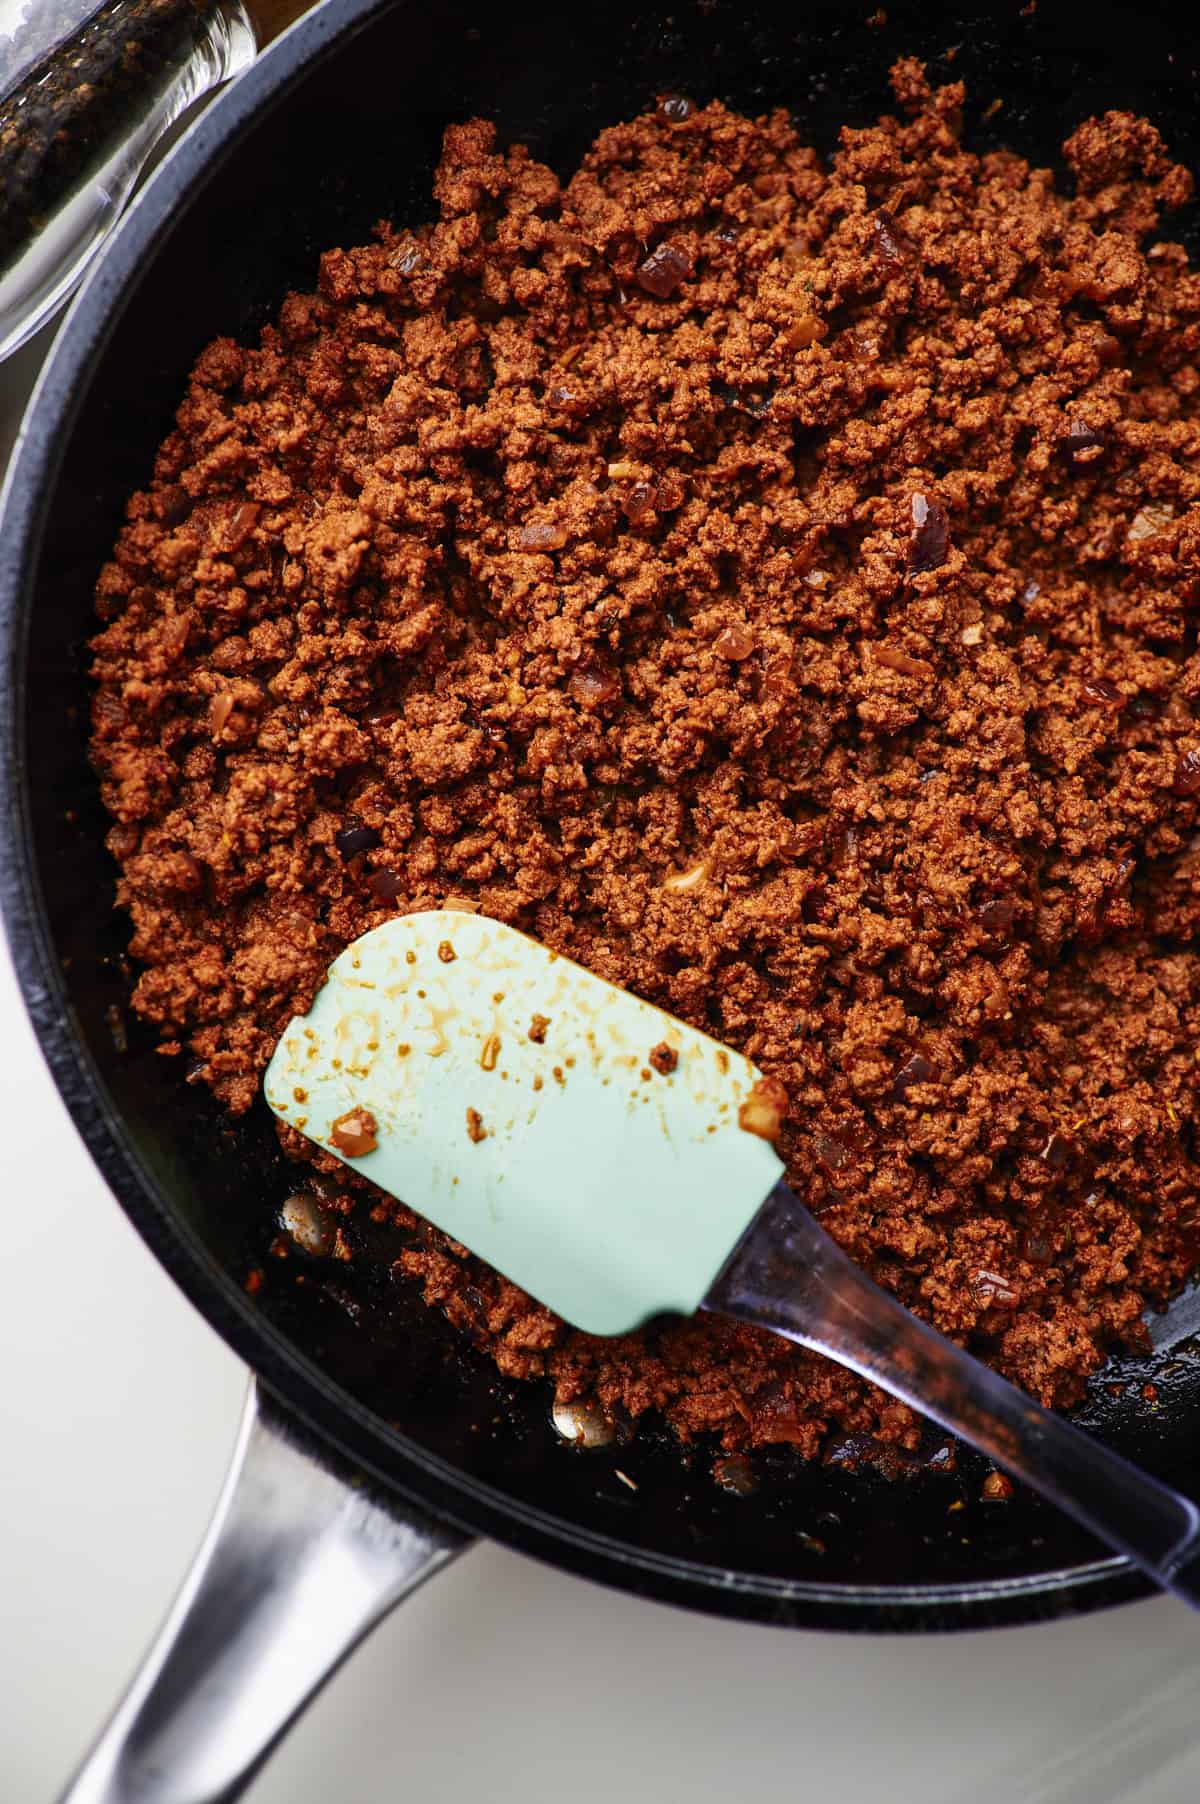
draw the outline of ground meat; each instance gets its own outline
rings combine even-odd
[[[1151,125],[1118,112],[1083,124],[1066,145],[1067,185],[1007,152],[977,156],[959,146],[962,95],[906,60],[894,72],[899,116],[850,131],[825,167],[781,111],[756,120],[678,100],[601,135],[568,185],[478,121],[450,129],[435,186],[439,223],[324,256],[317,293],[291,295],[257,347],[212,343],[99,583],[94,746],[140,972],[134,1006],[233,1112],[251,1107],[277,1034],[345,943],[395,913],[456,901],[511,923],[742,1050],[765,1072],[792,1183],[854,1258],[909,1305],[1047,1402],[1069,1404],[1111,1347],[1140,1343],[1144,1303],[1168,1297],[1197,1262],[1196,1047],[1200,1040],[1200,657],[1200,279],[1156,221],[1191,191]],[[846,1373],[773,1337],[710,1318],[665,1321],[616,1341],[581,1336],[430,1228],[421,1228],[402,1271],[510,1376],[552,1378],[558,1396],[745,1445],[916,1444],[914,1417]]]

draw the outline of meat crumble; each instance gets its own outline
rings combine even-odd
[[[1192,192],[1150,123],[1119,112],[1079,125],[1059,174],[961,144],[962,86],[931,87],[920,63],[894,68],[895,110],[821,160],[783,111],[752,119],[677,96],[600,135],[568,183],[478,120],[449,129],[435,183],[438,223],[323,256],[316,293],[289,295],[257,345],[210,344],[98,584],[94,745],[139,975],[133,1004],[185,1071],[236,1113],[252,1107],[278,1034],[346,943],[397,912],[464,904],[507,922],[738,1048],[761,1066],[792,1183],[850,1255],[907,1304],[1049,1404],[1069,1405],[1111,1349],[1143,1344],[1142,1310],[1176,1290],[1200,1259],[1195,1133],[1200,1032],[1200,278],[1158,222]],[[414,1228],[400,1274],[515,1378],[549,1378],[558,1399],[717,1437],[727,1453],[783,1441],[815,1456],[841,1436],[913,1448],[917,1419],[852,1375],[767,1334],[704,1316],[608,1341],[576,1333],[496,1273],[337,1166],[343,1193]],[[334,1162],[282,1128],[287,1151],[334,1174]]]

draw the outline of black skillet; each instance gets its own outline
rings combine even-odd
[[[711,1483],[710,1458],[643,1433],[621,1448],[580,1455],[558,1442],[540,1386],[510,1386],[387,1275],[390,1248],[357,1229],[362,1256],[337,1268],[269,1254],[288,1181],[265,1111],[232,1125],[126,1015],[125,924],[111,912],[114,876],[86,748],[85,650],[95,574],[113,539],[126,495],[145,480],[196,353],[214,334],[254,335],[289,288],[311,286],[322,247],[362,241],[378,218],[417,222],[430,216],[430,180],[444,124],[479,112],[566,173],[598,128],[673,90],[751,110],[786,104],[818,147],[831,147],[841,123],[866,124],[888,103],[886,69],[900,52],[925,55],[936,75],[968,82],[967,136],[974,147],[1009,145],[1046,162],[1080,118],[1114,105],[1149,113],[1181,158],[1200,167],[1200,118],[1195,107],[1197,28],[1182,32],[1171,4],[1046,0],[972,10],[888,1],[885,20],[867,0],[818,0],[803,9],[756,0],[682,0],[662,12],[620,0],[557,6],[331,0],[278,42],[205,113],[161,168],[108,248],[56,341],[13,460],[0,539],[0,626],[4,657],[0,856],[7,923],[17,970],[48,1062],[89,1148],[123,1206],[175,1280],[291,1416],[372,1476],[401,1513],[408,1503],[602,1581],[709,1611],[786,1624],[869,1630],[970,1628],[1086,1611],[1143,1594],[1146,1583],[1046,1505],[1021,1492],[1002,1506],[980,1500],[981,1469],[965,1454],[953,1476],[930,1471],[893,1484],[874,1473],[767,1456],[756,1495],[734,1498]],[[1200,1493],[1200,1361],[1179,1352],[1106,1371],[1083,1415],[1089,1426],[1177,1487]],[[1155,1409],[1112,1397],[1117,1376],[1130,1400],[1155,1383]],[[1195,253],[1198,219],[1187,215],[1178,228]],[[252,1270],[265,1275],[253,1299],[244,1286]]]

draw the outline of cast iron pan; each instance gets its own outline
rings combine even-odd
[[[1200,166],[1194,31],[1185,43],[1168,1],[1041,0],[969,10],[887,0],[887,22],[868,22],[874,1],[676,0],[665,12],[620,0],[572,4],[333,0],[281,40],[205,114],[159,172],[108,250],[57,340],[16,453],[0,545],[0,621],[4,658],[0,840],[7,921],[17,968],[49,1064],[92,1153],[131,1219],[188,1296],[285,1404],[398,1495],[567,1568],[659,1598],[776,1623],[877,1630],[967,1628],[1087,1610],[1142,1594],[1146,1584],[1049,1507],[1022,1493],[1003,1506],[980,1501],[981,1466],[964,1455],[957,1473],[898,1482],[768,1455],[758,1494],[741,1500],[713,1486],[709,1459],[646,1433],[621,1448],[579,1455],[553,1435],[543,1387],[509,1384],[387,1275],[390,1248],[360,1237],[360,1257],[338,1268],[270,1256],[278,1207],[291,1185],[264,1110],[233,1126],[127,1018],[126,925],[112,913],[114,869],[101,844],[105,824],[87,760],[84,658],[94,580],[130,491],[144,482],[197,351],[218,332],[252,337],[291,287],[313,286],[321,248],[362,241],[380,216],[415,223],[430,216],[430,180],[444,125],[480,112],[566,174],[597,130],[673,90],[751,110],[786,104],[818,147],[831,147],[841,123],[866,124],[887,104],[886,69],[898,53],[914,51],[969,83],[968,138],[978,148],[1006,143],[1047,162],[1082,116],[1118,104],[1149,113],[1179,157]],[[1087,1414],[1090,1425],[1178,1487],[1200,1493],[1200,1361],[1177,1355],[1107,1371]],[[242,1286],[252,1267],[267,1275],[253,1301]],[[1151,1378],[1159,1390],[1152,1412],[1139,1398]],[[1118,1375],[1135,1407],[1108,1395]]]

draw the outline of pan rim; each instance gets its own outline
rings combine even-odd
[[[349,1458],[402,1498],[440,1513],[468,1532],[482,1533],[576,1573],[666,1602],[778,1625],[879,1631],[971,1629],[1086,1612],[1150,1594],[1153,1588],[1121,1555],[1014,1577],[934,1585],[832,1585],[721,1568],[640,1548],[509,1497],[412,1441],[359,1403],[260,1313],[182,1219],[142,1162],[73,1019],[69,990],[54,952],[34,853],[23,751],[26,631],[50,506],[71,432],[89,384],[130,296],[161,240],[184,219],[196,195],[264,113],[283,100],[311,68],[400,0],[328,0],[284,34],[204,110],[163,161],[107,244],[57,334],[24,414],[0,499],[0,886],[0,903],[19,987],[50,1073],[95,1165],[124,1212],[193,1306],[278,1397]]]

